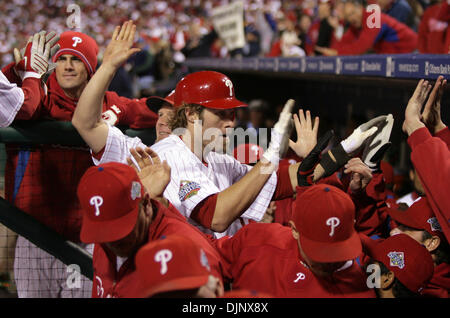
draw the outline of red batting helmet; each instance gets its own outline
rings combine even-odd
[[[230,109],[240,107],[246,107],[247,105],[235,98],[234,89],[233,85],[230,79],[222,73],[211,71],[200,71],[185,76],[177,85],[175,90],[174,107],[180,107],[183,103],[188,104],[197,104],[207,108],[222,109]]]

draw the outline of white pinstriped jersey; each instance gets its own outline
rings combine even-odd
[[[0,70],[0,127],[8,127],[13,121],[24,102],[24,94],[21,88],[17,87],[17,85],[11,83]]]
[[[224,190],[242,178],[252,167],[240,163],[231,156],[210,151],[205,157],[206,166],[197,158],[178,136],[171,135],[150,147],[159,155],[161,160],[166,160],[171,169],[171,180],[163,194],[190,222],[206,233],[213,234],[218,238],[227,235],[234,235],[242,226],[240,219],[235,220],[224,233],[216,233],[203,227],[189,217],[196,205],[209,196]],[[147,148],[138,137],[132,138],[124,135],[118,128],[109,125],[109,130],[105,149],[100,161],[92,158],[96,165],[113,161],[126,163],[126,158],[131,156],[129,150],[136,147]],[[276,172],[272,174],[255,200],[242,216],[243,222],[247,225],[249,218],[260,222],[266,210],[276,189],[277,179]]]

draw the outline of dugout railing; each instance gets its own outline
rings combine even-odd
[[[83,275],[90,279],[93,277],[92,256],[78,245],[65,238],[49,227],[39,222],[33,217],[16,207],[13,203],[5,200],[5,186],[4,182],[6,157],[6,147],[21,147],[43,145],[55,145],[68,148],[75,147],[87,147],[82,139],[70,122],[44,121],[33,121],[23,122],[17,121],[12,126],[5,128],[0,128],[0,164],[1,180],[0,184],[2,196],[0,198],[0,223],[10,231],[3,228],[0,235],[0,260],[2,268],[0,270],[3,274],[10,273],[13,277],[13,262],[15,243],[15,233],[23,237],[41,249],[54,256],[66,265],[76,264]],[[155,139],[155,129],[135,130],[124,127],[118,127],[127,135],[132,137],[139,136],[146,144],[152,144]],[[9,291],[14,293],[14,286],[9,286]]]

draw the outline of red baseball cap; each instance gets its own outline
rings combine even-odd
[[[426,197],[422,197],[408,208],[406,210],[402,210],[398,207],[393,207],[386,209],[390,217],[396,222],[412,228],[420,230],[424,230],[431,234],[440,237],[441,240],[447,241],[439,223],[432,210],[430,206]]]
[[[246,104],[236,99],[235,96],[234,87],[232,82],[228,77],[221,73],[212,71],[198,71],[190,74],[181,79],[176,86],[174,101],[174,106],[178,107],[183,104],[195,104],[203,106],[207,108],[220,109],[230,109],[240,107],[246,107]]]
[[[240,144],[234,149],[233,154],[234,158],[243,164],[253,164],[257,162],[263,154],[265,150],[261,147],[255,144]]]
[[[345,261],[354,259],[361,254],[362,250],[361,241],[354,227],[355,221],[355,207],[349,195],[336,187],[326,184],[318,184],[312,186],[304,192],[296,199],[292,219],[299,233],[301,247],[305,254],[312,260],[316,262],[329,263]]]
[[[116,241],[125,237],[132,231],[136,224],[138,218],[139,208],[139,204],[145,193],[144,188],[137,174],[133,168],[127,165],[120,163],[112,162],[89,168],[82,177],[78,186],[77,193],[83,212],[83,221],[80,238],[82,242],[89,243],[103,243]]]
[[[382,263],[391,271],[394,272],[395,276],[403,285],[413,292],[418,293],[425,287],[433,275],[434,271],[434,264],[430,253],[416,241],[405,234],[399,234],[388,238],[380,243],[372,240],[364,241],[365,245],[365,249],[373,259]]]
[[[155,113],[156,113],[164,106],[172,106],[172,108],[174,104],[174,100],[175,90],[172,90],[165,98],[157,96],[151,96],[147,98],[146,103],[150,110],[151,110]]]
[[[150,297],[156,294],[166,292],[198,288],[207,283],[210,273],[210,266],[206,254],[201,247],[189,238],[177,235],[172,235],[162,239],[153,241],[141,248],[138,252],[135,258],[136,269],[139,279],[141,287],[139,297]]]
[[[97,64],[97,55],[99,50],[96,41],[91,37],[83,33],[72,31],[66,31],[61,34],[58,43],[61,47],[53,57],[53,62],[56,62],[59,56],[67,54],[73,55],[81,59],[85,66],[90,77],[95,72]]]

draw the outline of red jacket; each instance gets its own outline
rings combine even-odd
[[[372,49],[378,54],[385,54],[408,53],[413,52],[417,47],[417,35],[414,31],[404,24],[381,12],[380,24],[380,28],[370,28],[366,21],[373,21],[370,17],[371,13],[366,12],[363,8],[362,26],[360,29],[350,26],[340,41],[334,43],[333,48],[337,50],[339,55],[354,55],[363,54]]]
[[[363,271],[355,262],[348,268],[335,272],[329,280],[320,279],[313,274],[302,262],[297,243],[293,236],[290,228],[275,224],[252,223],[241,229],[231,238],[225,237],[217,241],[218,250],[222,256],[224,264],[224,277],[232,281],[233,289],[246,289],[271,294],[276,297],[299,298],[322,298],[347,297],[354,298],[358,297],[371,298],[375,297],[374,291],[367,288],[366,283],[367,278]]]
[[[434,273],[432,278],[429,283],[422,292],[422,296],[428,297],[449,298],[450,284],[450,265],[446,263],[442,263],[434,268]]]
[[[5,173],[5,195],[6,199],[44,224],[56,231],[65,238],[75,242],[80,242],[79,235],[81,228],[82,211],[76,196],[76,188],[84,172],[93,164],[88,147],[67,147],[55,145],[41,145],[25,146],[8,144],[6,148],[7,154]],[[67,97],[57,82],[54,72],[47,81],[48,89],[48,94],[36,79],[25,79],[24,84],[30,82],[34,85],[35,91],[24,90],[25,102],[15,119],[24,120],[50,118],[62,121],[70,121],[78,100]],[[111,124],[133,125],[137,127],[154,127],[158,116],[150,111],[146,105],[145,99],[135,100],[119,97],[115,92],[106,92],[103,106],[104,116],[109,116]],[[14,62],[2,70],[9,80],[21,84],[19,79],[12,70]]]
[[[140,280],[135,270],[134,256],[129,258],[124,262],[117,273],[116,268],[116,256],[107,249],[105,249],[99,244],[95,244],[93,258],[94,276],[92,294],[92,298],[127,298],[136,297],[141,294]],[[222,266],[219,255],[208,238],[197,229],[183,220],[172,211],[166,208],[156,201],[152,201],[154,213],[157,213],[149,227],[148,242],[159,239],[163,236],[175,234],[181,234],[190,238],[201,246],[207,256],[211,269],[211,274],[222,280]]]
[[[437,218],[446,237],[447,241],[450,241],[450,197],[448,194],[450,187],[450,151],[447,144],[441,139],[431,135],[426,127],[424,127],[415,131],[409,136],[408,141],[412,151],[411,155],[411,159],[422,182],[426,194],[433,211]],[[443,134],[446,132],[438,132]]]
[[[419,26],[418,35],[418,48],[420,53],[437,54],[448,54],[448,47],[445,46],[446,37],[448,32],[449,34],[448,22],[439,20],[439,16],[441,12],[442,4],[436,4],[431,6],[426,9],[423,15]]]

